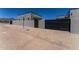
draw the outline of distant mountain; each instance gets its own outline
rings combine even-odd
[[[0,20],[16,20],[13,18],[0,18]]]
[[[13,18],[0,18],[0,23],[8,23],[12,20],[16,20]]]

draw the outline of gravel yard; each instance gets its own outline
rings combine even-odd
[[[37,28],[25,27],[23,30],[22,26],[16,25],[1,24],[0,25],[0,49],[3,50],[54,50],[52,49],[57,50],[61,50],[66,49],[64,50],[68,49],[67,50],[75,49],[79,49],[79,34],[70,33],[65,31],[61,31],[53,30],[41,29]]]

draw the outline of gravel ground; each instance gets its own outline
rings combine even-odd
[[[79,43],[79,34],[76,34],[64,31],[51,30],[43,29],[36,28],[26,27],[23,29],[22,26],[16,25],[1,24],[0,25],[0,49],[3,50],[68,50],[79,49],[79,45],[78,47]]]

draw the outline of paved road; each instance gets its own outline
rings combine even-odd
[[[56,49],[54,50],[61,49],[59,50],[64,49],[79,49],[79,45],[78,47],[79,43],[79,35],[77,34],[72,34],[68,32],[63,31],[49,30],[42,29],[36,28],[25,27],[24,29],[20,26],[12,25],[4,24],[0,24],[0,49],[9,50],[30,50],[28,49],[33,50],[39,49],[38,50],[44,49],[42,50],[46,49],[44,50],[49,50]]]

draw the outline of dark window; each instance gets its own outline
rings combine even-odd
[[[34,19],[34,27],[38,28],[38,20],[36,19]]]
[[[29,18],[28,19],[29,21]]]

